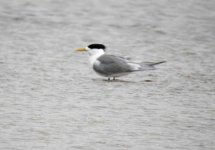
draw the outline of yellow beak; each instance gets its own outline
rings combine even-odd
[[[80,52],[87,51],[86,48],[77,48],[76,51]]]

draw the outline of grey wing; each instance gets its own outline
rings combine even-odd
[[[121,59],[122,59],[127,62],[131,60],[131,58],[127,56],[116,56],[112,55],[112,56],[117,57]]]
[[[94,70],[98,72],[99,73],[107,75],[122,73],[131,72],[132,70],[131,66],[127,64],[126,60],[125,60],[120,57],[119,57],[112,55],[102,55],[102,56],[98,58],[99,64],[94,64],[93,66]]]

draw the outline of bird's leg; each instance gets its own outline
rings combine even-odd
[[[110,77],[108,77],[108,81],[110,81]]]
[[[115,76],[114,78],[113,76],[113,80],[116,80]]]

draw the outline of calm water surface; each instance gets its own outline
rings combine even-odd
[[[126,0],[87,0],[37,0],[33,1],[27,0],[0,0],[0,150],[7,150],[131,150],[215,150],[215,144],[215,34],[215,0],[188,0],[184,1],[178,0],[138,0],[134,1]],[[122,78],[115,82],[107,82],[93,72],[89,66],[87,55],[74,52],[74,48],[86,46],[91,43],[102,43],[108,46],[108,53],[127,56],[139,61],[154,61],[167,60],[166,64],[159,65],[157,70],[133,74]]]

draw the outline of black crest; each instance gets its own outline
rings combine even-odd
[[[104,51],[106,47],[102,44],[92,44],[88,46],[88,48],[93,49],[104,49]]]

